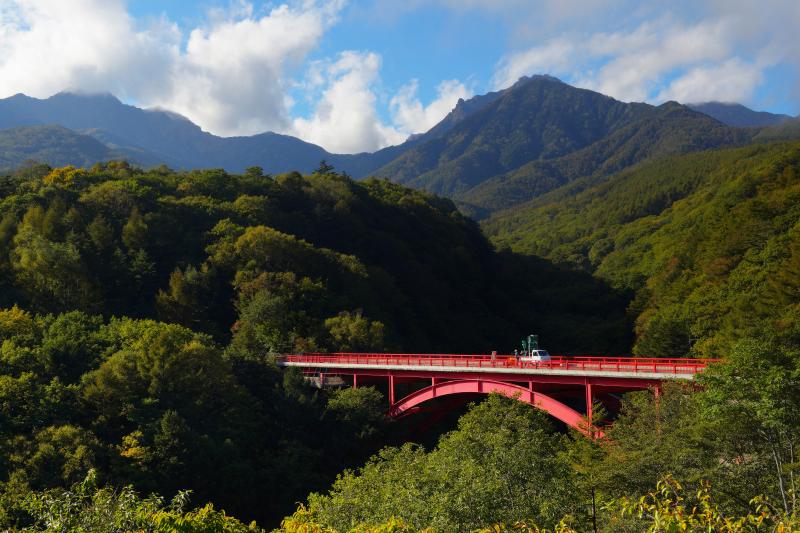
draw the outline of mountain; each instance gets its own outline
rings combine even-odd
[[[456,196],[498,174],[518,167],[532,160],[558,157],[588,145],[606,135],[615,128],[641,117],[650,108],[644,104],[624,104],[598,93],[574,88],[548,76],[536,76],[523,81],[497,95],[494,99],[456,123],[444,134],[410,149],[389,164],[376,171],[376,175],[387,177],[401,183],[447,196]]]
[[[0,170],[9,170],[18,168],[27,161],[46,161],[51,164],[61,166],[68,165],[85,166],[101,161],[120,158],[124,155],[117,152],[90,136],[79,134],[59,126],[22,126],[0,130]]]
[[[159,110],[146,110],[124,104],[110,94],[92,95],[69,93],[60,93],[45,99],[32,98],[21,94],[0,100],[0,129],[22,126],[56,125],[89,135],[116,151],[117,155],[145,165],[163,163],[178,168],[202,168],[221,167],[233,172],[240,172],[250,166],[260,166],[271,172],[278,173],[292,170],[311,171],[323,159],[359,178],[397,156],[400,151],[396,146],[371,154],[331,154],[320,147],[293,137],[269,132],[253,136],[233,137],[219,137],[206,132],[186,118],[171,112]],[[69,162],[82,164],[79,158]]]
[[[778,120],[781,116],[754,112],[740,106],[711,103],[691,108],[671,101],[658,107],[642,103],[625,103],[592,91],[573,87],[549,76],[522,77],[513,87],[459,101],[453,110],[429,131],[414,135],[401,145],[388,147],[373,153],[332,154],[318,146],[290,136],[268,132],[252,136],[220,137],[210,134],[180,115],[163,110],[145,110],[124,104],[111,95],[60,93],[44,100],[18,95],[0,101],[0,128],[54,124],[94,138],[118,156],[145,166],[165,164],[173,168],[223,168],[233,173],[257,165],[274,174],[294,170],[310,172],[323,160],[356,178],[374,175],[456,200],[463,212],[482,219],[502,210],[512,208],[566,184],[590,177],[599,180],[624,168],[662,156],[746,143],[755,137],[759,140],[794,138],[800,134],[792,119],[764,128],[735,128],[709,115],[720,108],[731,113]],[[33,147],[28,143],[21,152],[37,153],[48,162],[82,164],[97,162],[78,153],[73,158],[47,159],[52,152],[69,153],[71,144],[60,145],[54,136],[46,146]]]
[[[654,109],[645,117],[620,128],[591,145],[560,158],[533,161],[511,172],[491,178],[458,197],[462,202],[492,212],[510,208],[583,177],[597,180],[640,162],[665,156],[745,143],[751,139],[752,133],[728,127],[711,118],[673,102],[669,102]]]
[[[620,290],[632,291],[635,295],[629,310],[636,319],[637,353],[657,356],[684,352],[692,339],[700,339],[693,351],[708,356],[720,356],[736,339],[759,333],[759,328],[785,330],[800,321],[797,303],[800,299],[800,203],[800,141],[786,143],[754,144],[739,148],[707,151],[658,159],[615,174],[604,180],[565,193],[570,185],[482,222],[484,230],[496,246],[538,256],[585,270]]]
[[[776,125],[792,119],[791,115],[777,114],[761,111],[755,111],[737,103],[709,102],[705,103],[687,104],[691,109],[705,114],[716,119],[725,124],[735,127],[755,127]]]
[[[662,156],[746,143],[755,132],[732,128],[706,115],[674,102],[656,106],[640,103],[624,103],[596,92],[572,87],[548,75],[522,79],[509,89],[488,95],[468,115],[462,111],[457,121],[445,119],[448,129],[435,137],[430,134],[390,163],[375,171],[377,175],[457,200],[463,211],[477,218],[484,218],[492,213],[513,207],[563,185],[587,176],[603,177],[640,162]]]
[[[119,156],[141,164],[166,164],[175,168],[207,168],[220,167],[232,172],[240,172],[250,166],[260,166],[273,174],[294,170],[309,172],[323,160],[357,178],[364,177],[395,159],[411,147],[442,136],[456,125],[500,96],[500,91],[463,100],[441,121],[428,132],[412,136],[407,142],[371,153],[347,154],[331,154],[321,147],[291,136],[268,132],[251,136],[221,137],[206,132],[183,116],[164,110],[143,109],[124,104],[111,94],[82,94],[63,92],[45,99],[32,98],[21,94],[0,100],[0,129],[38,125],[58,125],[93,137],[114,150]],[[80,164],[84,161],[77,158],[70,163]]]
[[[787,140],[800,139],[800,117],[797,117],[762,129],[755,135],[755,139],[759,141]]]

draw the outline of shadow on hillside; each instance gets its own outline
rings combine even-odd
[[[497,274],[505,294],[515,294],[507,302],[495,302],[505,307],[503,316],[512,317],[513,323],[498,326],[504,333],[504,338],[519,339],[530,333],[538,334],[542,347],[555,354],[563,355],[604,354],[622,355],[629,354],[633,343],[633,322],[626,310],[634,294],[616,290],[603,281],[585,272],[538,257],[523,255],[504,250],[497,253]],[[502,352],[512,351],[516,347],[504,345],[497,348]]]

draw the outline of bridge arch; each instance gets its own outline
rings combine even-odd
[[[409,414],[413,408],[433,399],[456,394],[488,394],[496,392],[522,401],[542,410],[571,427],[585,434],[590,434],[596,437],[602,436],[601,432],[594,428],[590,428],[584,415],[550,396],[510,383],[497,381],[473,379],[440,382],[414,392],[394,403],[390,410],[390,415],[396,418]]]

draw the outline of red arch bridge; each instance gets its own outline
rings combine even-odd
[[[432,354],[336,353],[308,353],[297,355],[282,355],[277,357],[277,364],[282,367],[297,367],[321,388],[327,384],[353,386],[376,385],[387,390],[391,417],[398,418],[421,411],[438,398],[437,413],[442,413],[476,395],[497,392],[513,397],[545,411],[567,425],[589,435],[602,436],[602,431],[592,425],[593,408],[598,402],[609,411],[618,411],[619,395],[631,391],[651,389],[658,396],[662,382],[669,380],[692,380],[714,360],[702,359],[687,359],[583,357],[554,357],[549,361],[533,362],[518,361],[512,356]]]

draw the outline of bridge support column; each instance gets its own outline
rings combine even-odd
[[[394,406],[395,402],[394,381],[394,376],[393,374],[389,374],[388,390],[390,406]]]
[[[319,388],[322,389],[324,388],[325,380],[324,382],[325,376],[323,372],[320,372],[319,375]]]
[[[660,384],[657,384],[652,388],[654,397],[654,402],[657,416],[660,412],[660,408],[662,391]]]
[[[593,394],[591,381],[585,379],[586,409],[586,416],[589,423],[591,424],[593,419]]]
[[[353,388],[357,388],[358,384],[358,376],[357,374],[353,374]]]

